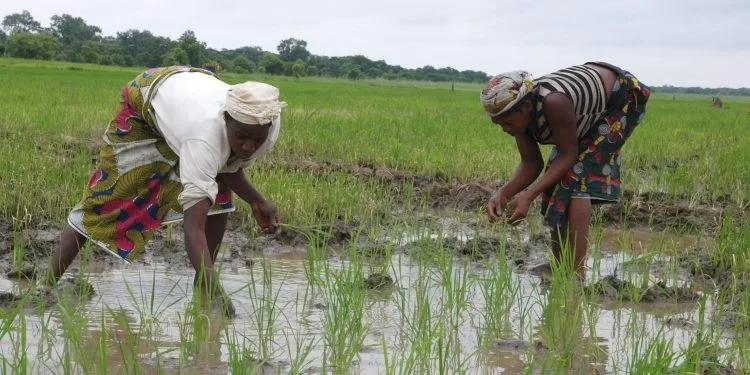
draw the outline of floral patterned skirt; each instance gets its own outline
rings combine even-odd
[[[579,198],[591,199],[592,204],[618,201],[621,194],[620,172],[622,147],[645,115],[647,102],[650,94],[649,88],[641,83],[631,73],[607,64],[601,64],[620,72],[612,92],[608,105],[608,110],[579,141],[579,153],[577,161],[560,182],[544,192],[541,209],[547,225],[556,227],[566,220],[568,208],[572,199]],[[551,152],[547,166],[554,162],[559,152],[556,146]]]
[[[122,104],[104,134],[104,145],[101,149],[99,161],[85,188],[84,197],[68,216],[68,224],[97,245],[129,262],[139,255],[156,230],[163,224],[182,220],[182,209],[177,199],[183,188],[179,179],[179,158],[169,147],[155,125],[150,108],[150,101],[161,82],[174,74],[189,71],[209,72],[193,68],[176,66],[172,67],[148,69],[122,88]],[[230,212],[234,210],[231,192],[220,182],[216,201],[209,214]]]

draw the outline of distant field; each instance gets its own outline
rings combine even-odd
[[[289,105],[283,114],[282,134],[270,157],[251,171],[252,175],[262,175],[283,160],[299,158],[361,162],[423,174],[440,173],[463,180],[480,179],[508,179],[518,160],[513,140],[494,127],[485,116],[478,102],[478,87],[451,92],[446,84],[375,81],[354,82],[328,79],[295,79],[270,76],[242,76],[227,74],[223,78],[231,83],[249,79],[266,81],[279,87]],[[99,137],[118,105],[120,87],[138,73],[138,69],[123,69],[90,65],[0,59],[0,78],[4,85],[0,93],[0,132],[4,140],[0,149],[0,158],[5,161],[3,177],[7,187],[0,192],[0,212],[8,214],[32,208],[29,202],[20,198],[32,189],[42,198],[33,204],[34,211],[52,218],[62,218],[65,212],[77,199],[90,168],[90,145]],[[639,192],[658,191],[683,199],[707,201],[726,196],[738,202],[750,201],[750,167],[750,137],[745,136],[750,125],[750,102],[730,98],[724,110],[713,109],[708,98],[688,97],[673,101],[657,94],[651,101],[646,119],[625,147],[623,181],[626,189]],[[255,181],[261,186],[283,176],[275,175]],[[277,201],[289,201],[288,192],[278,191]]]

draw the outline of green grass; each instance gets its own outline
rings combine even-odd
[[[460,90],[453,92],[428,85],[357,83],[339,80],[227,75],[226,81],[237,82],[248,79],[265,80],[280,87],[283,99],[290,104],[283,114],[282,134],[273,152],[249,173],[261,188],[287,182],[288,174],[275,174],[267,170],[276,168],[288,161],[309,158],[313,160],[339,160],[351,163],[365,162],[428,175],[439,173],[458,179],[508,179],[519,159],[513,140],[490,123],[478,103],[476,90]],[[137,70],[72,64],[0,59],[0,76],[5,88],[0,91],[0,158],[5,161],[2,181],[5,187],[0,194],[0,212],[6,216],[23,214],[28,209],[32,215],[59,219],[78,199],[91,167],[90,160],[96,150],[91,144],[99,138],[118,105],[121,86],[137,74]],[[714,109],[704,100],[666,100],[655,97],[650,103],[646,119],[625,147],[623,181],[625,188],[637,192],[658,191],[678,197],[711,202],[721,197],[745,206],[750,200],[750,169],[744,167],[750,160],[750,137],[743,136],[750,125],[750,103],[734,102],[725,110]],[[285,189],[273,197],[279,202],[294,201],[300,191]],[[312,195],[325,194],[325,189],[304,189]],[[38,198],[32,203],[19,198],[33,193]],[[333,205],[335,197],[324,197],[320,202]],[[285,212],[294,221],[296,210]],[[303,223],[315,218],[305,217]]]
[[[303,230],[312,241],[304,258],[293,265],[304,281],[293,283],[287,260],[268,255],[253,268],[221,269],[228,277],[244,277],[238,298],[246,298],[243,324],[226,324],[189,303],[191,292],[155,272],[142,280],[129,279],[122,291],[122,306],[106,304],[93,314],[71,300],[32,312],[27,300],[0,309],[0,359],[5,372],[34,372],[42,367],[29,348],[51,353],[53,372],[140,372],[152,368],[142,360],[149,356],[158,374],[169,356],[177,355],[180,370],[191,371],[200,358],[213,356],[218,345],[224,372],[253,373],[266,366],[296,374],[317,371],[401,374],[490,372],[511,366],[494,353],[497,340],[511,338],[531,344],[511,356],[523,364],[518,371],[567,373],[602,367],[614,373],[694,372],[717,369],[717,363],[706,365],[707,358],[747,370],[750,294],[744,281],[750,270],[748,218],[739,218],[750,206],[750,136],[750,101],[728,97],[722,110],[711,108],[709,97],[654,95],[646,119],[625,147],[623,181],[626,191],[664,193],[667,199],[689,205],[732,206],[717,224],[710,264],[732,271],[732,281],[706,293],[700,307],[688,315],[700,323],[683,337],[660,323],[659,316],[617,300],[609,311],[595,295],[584,294],[566,267],[556,268],[549,286],[520,272],[512,261],[525,260],[523,250],[540,233],[533,218],[521,229],[489,224],[475,213],[445,213],[430,211],[410,183],[390,184],[340,171],[290,171],[288,166],[327,162],[381,166],[414,174],[464,181],[509,179],[519,159],[514,141],[489,122],[477,100],[481,85],[458,85],[453,93],[442,83],[343,80],[226,74],[226,81],[261,80],[278,86],[289,107],[284,110],[281,136],[273,151],[247,172],[254,185],[278,207],[286,229]],[[60,224],[81,195],[99,139],[118,106],[120,87],[141,70],[0,58],[0,161],[0,218],[12,223],[12,261],[18,265],[25,257],[25,230],[45,221]],[[686,249],[666,238],[647,246],[627,232],[620,233],[619,251],[637,248],[644,251],[621,276],[640,288],[660,278],[673,283],[681,279],[677,256]],[[405,236],[417,240],[404,248],[392,240],[377,257],[360,254],[357,242],[336,250],[325,244],[317,226],[340,221],[351,225],[372,243]],[[509,239],[483,259],[478,248],[459,256],[449,245],[454,232],[440,220],[450,217],[473,233]],[[592,231],[592,274],[597,278],[609,273],[601,267],[607,255],[601,244],[605,223],[598,213]],[[396,285],[385,292],[364,290],[363,279],[371,273],[392,275]],[[248,206],[242,202],[236,220],[253,228]],[[183,295],[176,301],[156,298],[163,291]],[[84,261],[76,277],[89,276]],[[737,323],[727,328],[724,316]],[[665,263],[651,264],[664,256]]]

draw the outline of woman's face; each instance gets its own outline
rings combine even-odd
[[[526,130],[531,120],[531,103],[525,100],[520,107],[512,109],[499,115],[491,117],[491,121],[501,127],[503,131],[512,136],[523,134]]]
[[[227,128],[227,137],[233,154],[242,159],[248,159],[258,150],[268,137],[271,124],[259,125],[249,125],[238,122],[229,116],[225,114],[225,120]]]

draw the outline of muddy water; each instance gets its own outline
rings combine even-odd
[[[192,271],[183,264],[166,263],[154,258],[141,265],[101,262],[84,273],[98,292],[92,299],[75,306],[75,315],[89,321],[80,340],[82,350],[107,356],[107,367],[114,373],[127,373],[129,368],[123,357],[123,348],[136,351],[141,372],[148,373],[222,374],[230,372],[228,340],[237,340],[253,350],[259,341],[259,329],[255,321],[257,301],[251,298],[250,286],[262,295],[262,284],[247,285],[251,271],[257,280],[262,280],[263,262],[267,261],[273,274],[271,288],[277,296],[276,305],[279,316],[274,329],[273,360],[264,367],[267,373],[286,372],[292,360],[298,357],[297,344],[311,345],[309,372],[319,373],[325,351],[325,310],[329,302],[320,291],[310,287],[305,270],[306,261],[305,247],[298,244],[241,259],[227,250],[222,252],[222,283],[232,295],[238,314],[224,331],[217,322],[209,331],[213,338],[201,343],[198,350],[181,351],[185,346],[185,313],[190,303]],[[470,373],[518,373],[530,364],[538,368],[560,359],[560,352],[549,348],[549,335],[562,334],[542,318],[551,314],[574,314],[547,303],[549,292],[541,278],[526,273],[526,268],[546,258],[546,247],[524,237],[510,236],[510,245],[525,249],[525,261],[518,262],[512,277],[521,289],[513,305],[506,334],[492,339],[489,345],[480,348],[479,340],[485,303],[478,285],[471,284],[466,293],[469,305],[462,311],[456,330],[456,346]],[[594,301],[584,297],[577,302],[585,317],[577,326],[564,332],[570,339],[569,367],[576,373],[609,373],[625,371],[628,363],[637,356],[635,338],[646,341],[660,333],[672,341],[675,350],[685,346],[693,335],[698,309],[697,301],[644,303],[626,302],[616,303],[603,297]],[[366,291],[364,319],[369,332],[353,366],[355,373],[376,374],[386,372],[382,343],[389,345],[389,356],[400,350],[408,352],[409,347],[400,330],[408,324],[399,306],[414,307],[417,287],[427,278],[427,290],[434,307],[438,307],[444,297],[438,270],[433,264],[417,261],[405,251],[396,250],[387,273],[395,279],[395,287]],[[607,230],[599,250],[589,256],[587,280],[593,282],[612,275],[638,285],[646,275],[651,282],[663,280],[670,285],[685,286],[688,282],[680,272],[653,272],[647,264],[645,272],[641,267],[642,253],[613,252],[612,238],[641,238],[641,245],[647,240],[636,232],[618,234]],[[32,372],[60,373],[65,370],[59,365],[70,325],[62,325],[66,315],[62,308],[51,308],[40,315],[31,309],[26,310],[27,354]],[[456,256],[452,277],[466,276],[475,280],[488,274],[486,263],[473,257]],[[469,240],[477,232],[443,219],[440,234],[458,243]],[[7,359],[14,357],[19,335],[18,328],[0,342],[0,354]],[[389,238],[399,246],[408,246],[416,241],[413,233]],[[24,284],[1,279],[0,290],[22,290]],[[348,262],[334,255],[328,261],[332,268],[346,267]],[[99,346],[102,331],[107,332],[109,344],[105,350]],[[649,264],[671,264],[669,257],[649,260]],[[142,331],[137,340],[128,337],[126,323],[135,332]],[[434,233],[422,233],[417,242],[436,238]]]

